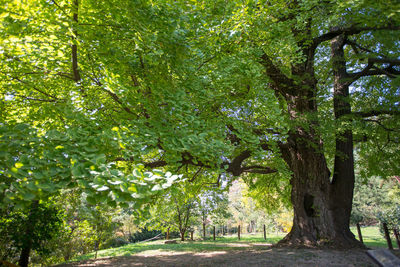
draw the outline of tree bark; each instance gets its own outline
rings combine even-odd
[[[181,237],[181,241],[185,241],[185,231],[181,231],[180,233]]]
[[[37,218],[36,219],[37,214],[35,214],[37,211],[39,203],[38,201],[33,201],[31,205],[30,211],[28,217],[28,221],[27,219],[26,225],[25,234],[24,232],[25,237],[18,264],[21,267],[27,267],[29,263],[29,258],[33,243],[32,237],[33,237],[35,227]]]
[[[166,236],[166,240],[169,240],[170,227],[168,227],[167,230]]]
[[[203,238],[205,241],[206,237],[206,226],[204,221],[203,223]]]
[[[336,133],[336,153],[332,181],[331,175],[324,152],[323,140],[318,130],[317,85],[315,76],[314,63],[315,49],[307,45],[307,42],[298,41],[305,59],[304,62],[292,65],[292,73],[291,77],[285,75],[278,67],[274,66],[272,59],[264,54],[262,62],[271,81],[271,86],[275,92],[286,100],[288,113],[292,124],[286,143],[280,144],[281,153],[283,158],[292,172],[291,184],[292,188],[291,198],[294,211],[293,226],[290,232],[278,245],[304,246],[326,246],[340,248],[364,247],[351,232],[349,226],[354,184],[354,169],[353,144],[351,128],[346,128]],[[336,120],[346,125],[346,115],[351,113],[348,90],[349,84],[346,80],[346,64],[343,51],[344,41],[343,37],[339,36],[331,42],[331,55],[335,81],[334,88],[334,111]],[[300,32],[293,28],[293,34],[301,40],[312,39],[310,31],[305,30]]]

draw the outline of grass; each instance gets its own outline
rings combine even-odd
[[[361,231],[364,244],[369,248],[388,248],[387,243],[385,239],[381,233],[380,234],[379,227],[377,226],[369,226],[365,227],[361,227]],[[358,240],[358,236],[356,227],[351,227],[351,231],[353,232]],[[397,246],[396,242],[393,236],[391,236],[391,239],[393,247],[396,248]]]
[[[121,247],[102,250],[98,251],[97,258],[108,257],[127,256],[141,252],[152,251],[152,255],[158,251],[170,251],[193,252],[221,251],[238,250],[245,250],[251,247],[254,249],[265,249],[265,246],[257,246],[257,244],[272,244],[276,243],[286,235],[284,233],[280,233],[273,235],[268,235],[266,240],[264,240],[262,232],[257,234],[241,234],[241,240],[237,240],[237,235],[219,237],[214,241],[211,239],[206,240],[186,241],[175,244],[164,244],[164,240],[129,244]],[[367,227],[362,227],[361,229],[365,246],[371,248],[387,248],[387,243],[379,231],[379,228],[374,226]],[[94,258],[95,253],[93,252],[88,254],[79,256],[73,259],[73,261],[78,261],[92,259]],[[352,226],[351,231],[358,237],[356,228]],[[396,243],[392,240],[394,248]]]
[[[284,237],[285,233],[280,233],[268,236],[266,240],[264,240],[262,232],[258,234],[241,234],[241,240],[237,240],[237,235],[217,237],[215,241],[211,239],[179,242],[178,244],[164,244],[164,240],[136,243],[129,244],[121,247],[102,250],[98,251],[97,258],[108,257],[127,256],[141,252],[153,250],[162,251],[171,251],[194,252],[216,251],[239,250],[244,250],[249,248],[249,247],[258,243],[271,244],[276,243]],[[73,261],[78,261],[92,259],[94,258],[95,252],[83,255],[74,258]],[[264,248],[261,246],[256,246],[252,248]]]

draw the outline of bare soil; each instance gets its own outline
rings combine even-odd
[[[98,266],[120,266],[124,267],[131,266],[227,266],[231,267],[248,266],[293,266],[334,267],[357,266],[367,267],[378,266],[374,261],[368,257],[365,250],[336,250],[314,249],[300,249],[278,248],[259,244],[252,244],[254,245],[242,250],[237,250],[197,252],[185,252],[171,251],[151,250],[128,256],[98,259],[61,265],[57,267],[68,267],[77,266],[81,267]]]

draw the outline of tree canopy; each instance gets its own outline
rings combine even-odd
[[[354,183],[354,146],[365,176],[374,175],[390,176],[398,174],[399,145],[399,67],[400,7],[398,1],[318,1],[314,0],[294,1],[281,0],[265,1],[209,1],[81,0],[19,1],[7,1],[2,5],[0,43],[1,142],[0,195],[3,203],[13,204],[40,199],[45,192],[54,193],[65,187],[79,187],[86,190],[89,202],[107,201],[111,205],[135,202],[142,206],[158,193],[183,177],[187,183],[198,183],[206,186],[228,184],[238,176],[244,177],[256,197],[263,203],[271,196],[284,195],[294,207],[294,226],[285,241],[291,244],[317,245],[325,242],[337,246],[359,246],[348,228],[349,224]]]

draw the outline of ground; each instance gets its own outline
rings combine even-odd
[[[315,266],[328,267],[361,266],[365,267],[370,266],[378,266],[366,255],[365,250],[352,250],[348,251],[342,250],[300,249],[274,248],[270,244],[262,243],[254,243],[252,244],[235,244],[241,248],[234,251],[230,248],[226,250],[223,249],[216,251],[195,252],[175,251],[162,250],[162,249],[142,251],[131,256],[100,258],[96,260],[90,260],[67,264],[57,266],[60,267],[68,267],[77,266],[81,267],[98,266],[120,266],[124,267],[131,266],[228,266],[230,267],[241,266]],[[166,247],[170,245],[165,244]]]

